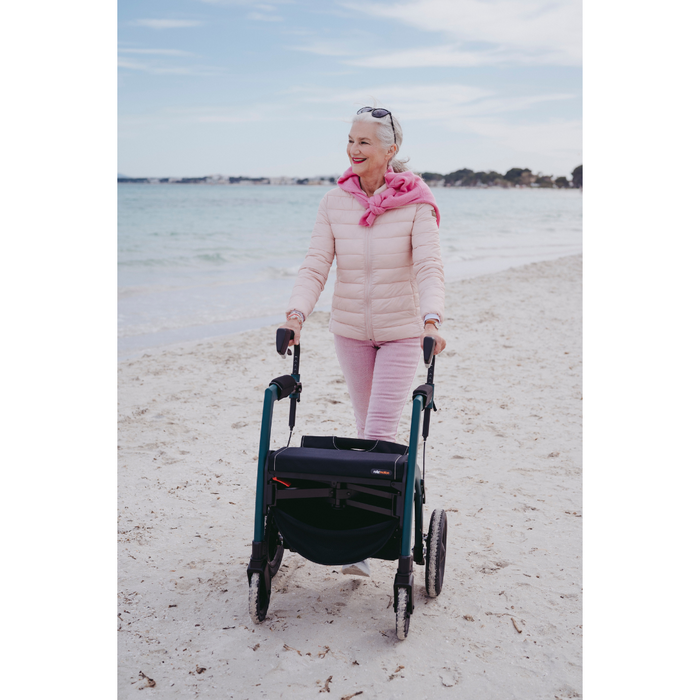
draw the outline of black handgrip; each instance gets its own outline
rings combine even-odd
[[[430,367],[432,361],[435,354],[435,339],[429,336],[425,336],[423,342],[423,346],[424,362],[426,367]]]
[[[289,347],[290,341],[294,339],[294,330],[287,328],[278,328],[276,336],[276,347],[277,351],[281,356],[285,356]]]
[[[270,382],[270,386],[274,385],[278,387],[279,391],[279,395],[278,400],[281,400],[291,395],[294,391],[297,385],[297,382],[292,375],[284,375],[274,379]]]

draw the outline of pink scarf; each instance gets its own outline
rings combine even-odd
[[[438,227],[440,222],[440,214],[431,190],[421,178],[411,171],[395,173],[390,165],[385,175],[387,189],[370,197],[361,189],[359,177],[353,173],[351,167],[338,179],[337,184],[343,190],[353,195],[367,210],[360,220],[360,226],[372,227],[376,217],[391,209],[400,207],[410,204],[424,203],[429,204],[435,209]]]

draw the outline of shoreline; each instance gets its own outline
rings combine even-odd
[[[248,617],[246,568],[250,554],[262,394],[271,378],[290,371],[290,359],[277,356],[267,327],[209,341],[192,341],[119,363],[119,649],[118,678],[120,699],[142,698],[148,677],[156,684],[146,690],[155,697],[309,698],[330,683],[330,697],[382,697],[412,700],[445,696],[529,700],[545,697],[576,698],[582,693],[581,446],[581,254],[447,284],[446,348],[436,362],[436,412],[427,446],[425,515],[444,507],[450,523],[444,590],[436,600],[424,596],[421,566],[415,568],[415,610],[407,640],[396,640],[391,599],[395,562],[371,561],[371,579],[341,576],[336,568],[317,566],[288,551],[275,580],[267,621],[255,626]],[[300,371],[305,387],[292,444],[302,435],[355,435],[352,410],[327,326],[328,313],[316,312],[306,321]],[[284,446],[288,437],[286,405],[278,407],[273,424],[273,448]],[[410,417],[405,409],[397,440],[407,442]],[[425,381],[421,364],[413,385]]]
[[[118,362],[143,356],[143,354],[190,342],[196,342],[238,335],[247,331],[283,323],[284,313],[279,314],[241,319],[234,319],[223,322],[198,326],[188,326],[145,334],[118,337]],[[445,281],[447,285],[519,267],[533,263],[555,260],[572,255],[571,253],[555,253],[548,255],[520,256],[513,260],[499,258],[465,261],[458,264],[445,263]],[[314,312],[330,312],[330,304],[318,304]],[[331,279],[323,292],[328,292],[331,285]]]

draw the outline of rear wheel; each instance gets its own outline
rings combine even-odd
[[[249,606],[249,613],[253,622],[260,623],[265,620],[269,604],[270,596],[259,573],[253,573],[250,577],[248,602]]]
[[[410,614],[408,611],[408,599],[409,601],[408,590],[405,588],[400,588],[398,592],[398,598],[396,614],[396,632],[398,640],[404,640],[408,636],[410,621]]]
[[[441,509],[436,509],[432,513],[427,541],[427,558],[425,572],[425,581],[426,589],[428,597],[436,597],[440,594],[443,584],[447,544],[447,517],[445,511]]]

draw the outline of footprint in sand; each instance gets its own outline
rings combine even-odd
[[[461,675],[458,670],[445,667],[439,674],[441,681],[443,686],[448,687],[452,687],[458,684],[461,679]]]

